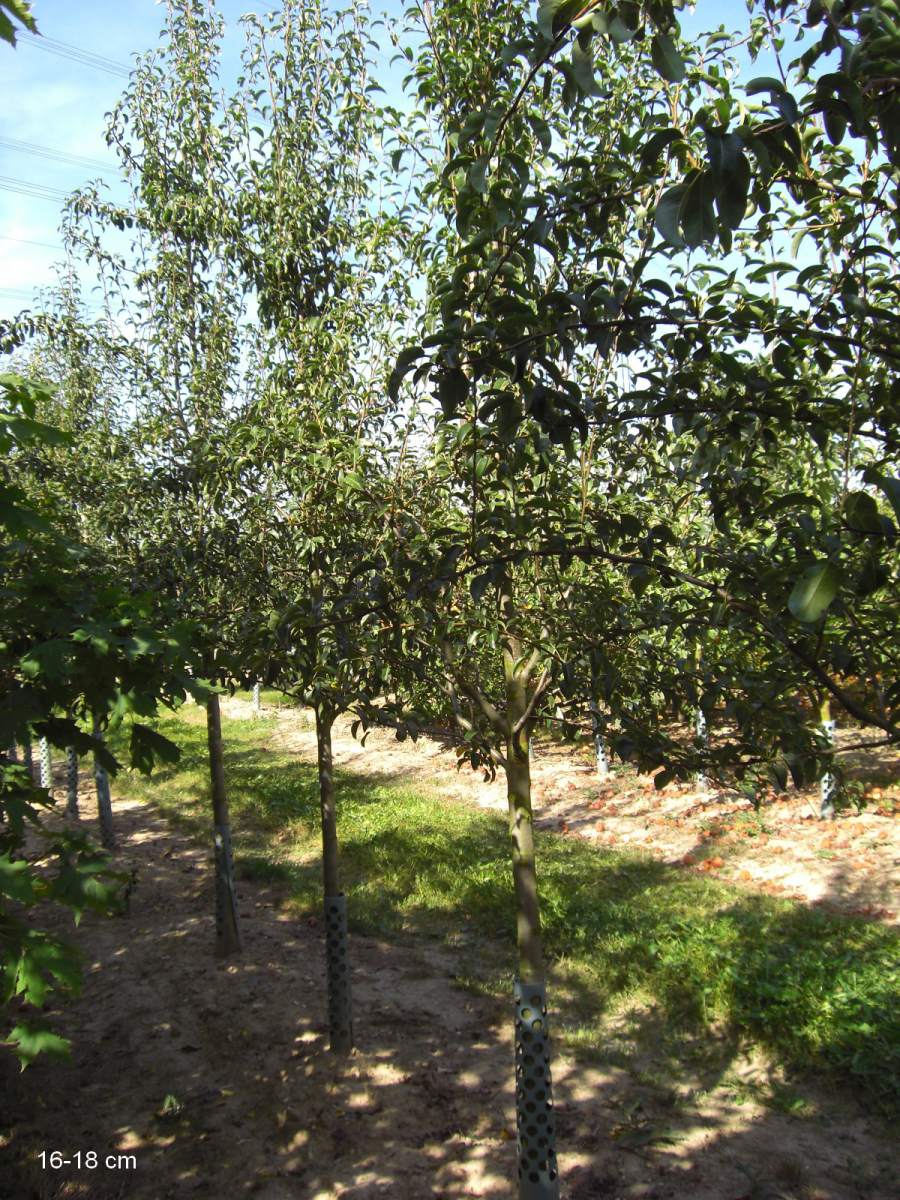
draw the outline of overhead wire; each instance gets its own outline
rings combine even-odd
[[[115,165],[111,163],[66,152],[24,141],[0,136],[0,147],[27,154],[49,160],[82,167],[89,169],[106,170]]]
[[[130,70],[128,66],[79,47],[49,37],[18,33],[17,42],[29,44],[46,52],[121,78],[129,78]]]
[[[61,251],[66,248],[60,243],[53,244],[9,235],[0,235],[0,241],[5,241],[48,249],[56,251]]]
[[[68,197],[68,193],[60,189],[15,178],[0,175],[0,189],[34,198],[44,199],[60,203],[65,201]]]

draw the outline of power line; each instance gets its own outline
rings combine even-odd
[[[53,284],[45,283],[31,289],[10,287],[0,287],[0,298],[11,299],[17,299],[36,300],[40,303],[40,298],[35,294],[52,288]],[[102,311],[104,306],[95,301],[90,301],[79,298],[77,302],[79,307],[92,311]],[[51,290],[51,299],[53,298]]]
[[[53,188],[48,186],[14,178],[0,175],[0,189],[30,197],[48,200],[59,203],[64,202],[68,197],[68,193],[60,189]]]
[[[12,299],[29,299],[33,298],[34,290],[12,288],[0,287],[0,297]]]
[[[0,146],[16,151],[45,159],[83,167],[90,169],[105,170],[114,164],[96,159],[69,153],[27,142],[0,136]]]
[[[7,235],[0,235],[0,241],[6,241],[53,250],[62,250],[65,248],[60,244],[53,244]]]
[[[37,37],[29,34],[17,33],[17,40],[30,44],[49,53],[121,78],[129,78],[130,70],[127,66],[116,61],[61,41],[42,36]]]

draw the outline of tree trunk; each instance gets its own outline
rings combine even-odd
[[[695,745],[698,750],[705,751],[708,747],[709,743],[707,718],[702,708],[698,707],[695,713]],[[708,786],[708,780],[705,771],[701,770],[696,773],[695,779],[699,788],[705,791]]]
[[[75,819],[79,818],[78,803],[78,784],[79,768],[78,755],[74,746],[68,746],[66,753],[67,806],[66,811],[68,816]]]
[[[27,735],[23,741],[22,745],[23,755],[23,763],[33,781],[34,771],[33,750],[30,735]]]
[[[110,788],[108,775],[105,769],[96,760],[94,769],[99,821],[102,845],[109,851],[114,851],[116,843],[112,814]]]
[[[516,910],[518,971],[515,983],[516,1026],[515,1031],[517,1138],[519,1200],[559,1200],[559,1181],[556,1157],[544,959],[541,934],[534,845],[527,712],[527,682],[522,676],[520,647],[511,640],[504,654],[508,729],[505,770],[507,783],[510,842]]]
[[[98,810],[98,818],[102,845],[111,852],[115,849],[116,843],[113,821],[110,791],[108,775],[105,769],[99,762],[95,753],[94,758],[94,773]],[[93,736],[98,742],[101,736],[99,722],[95,717],[93,725]]]
[[[216,693],[207,700],[207,727],[214,830],[216,907],[216,953],[223,957],[238,953],[242,950],[234,880],[231,838],[225,781],[219,697]]]
[[[609,775],[609,761],[607,748],[601,720],[601,712],[595,690],[593,703],[591,709],[591,714],[598,778],[607,779]]]
[[[835,819],[834,795],[836,788],[836,780],[830,770],[826,770],[820,781],[820,819]],[[819,703],[819,718],[821,728],[830,745],[834,745],[834,737],[837,723],[831,718],[830,696],[826,695]]]
[[[538,981],[544,979],[544,968],[536,874],[531,801],[531,783],[527,733],[521,731],[508,741],[506,771],[510,837],[517,919],[518,976],[524,981]]]
[[[340,891],[337,827],[334,792],[331,736],[334,714],[327,706],[320,704],[315,708],[322,836],[323,879],[330,1044],[333,1053],[347,1055],[353,1046],[351,989],[348,950],[346,899]]]

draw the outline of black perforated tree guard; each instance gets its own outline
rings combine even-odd
[[[333,1052],[345,1054],[351,1050],[353,1045],[351,988],[348,949],[346,897],[342,895],[325,897],[324,906],[326,929],[326,945],[330,1046]]]
[[[67,814],[74,818],[78,818],[78,785],[79,765],[77,752],[75,747],[69,746],[66,751]]]
[[[516,1019],[515,1032],[517,1133],[519,1200],[559,1200],[559,1184],[555,1145],[555,1137],[545,983],[541,982],[524,983],[518,979],[515,984]]]

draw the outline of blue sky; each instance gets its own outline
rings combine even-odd
[[[12,315],[29,305],[34,289],[54,282],[54,264],[63,260],[58,231],[60,201],[17,194],[2,185],[11,179],[66,194],[87,180],[101,176],[113,184],[116,178],[115,163],[104,142],[105,114],[112,108],[126,83],[122,77],[49,52],[21,38],[15,52],[1,44],[4,102],[0,115],[0,317]],[[154,47],[164,20],[164,8],[154,0],[34,0],[33,9],[43,36],[85,50],[127,67],[135,54]],[[696,13],[683,15],[685,33],[722,22],[738,28],[746,23],[747,14],[744,0],[724,0],[715,4],[702,0]],[[236,70],[241,39],[237,24],[240,15],[254,8],[252,0],[218,0],[218,8],[228,25],[225,46],[225,70]],[[9,146],[10,140],[110,164],[106,172],[82,164],[59,161]],[[400,0],[392,0],[386,7],[398,13]],[[277,0],[261,5],[263,11],[277,7]],[[86,294],[91,281],[84,279]],[[384,7],[375,0],[372,8]]]
[[[0,119],[0,177],[39,185],[67,193],[89,179],[101,176],[112,183],[116,178],[115,162],[104,141],[105,116],[120,95],[126,81],[120,76],[77,63],[21,39],[15,52],[1,45],[4,103]],[[164,20],[164,9],[153,0],[35,0],[32,8],[44,37],[92,52],[129,67],[135,54],[154,47]],[[0,186],[0,316],[9,316],[27,306],[33,288],[54,282],[53,264],[62,260],[58,231],[60,204],[52,200],[23,196]],[[105,172],[79,164],[56,161],[7,145],[13,140],[110,164]],[[237,60],[236,19],[253,6],[245,0],[219,0],[219,8],[234,33],[227,39]]]

